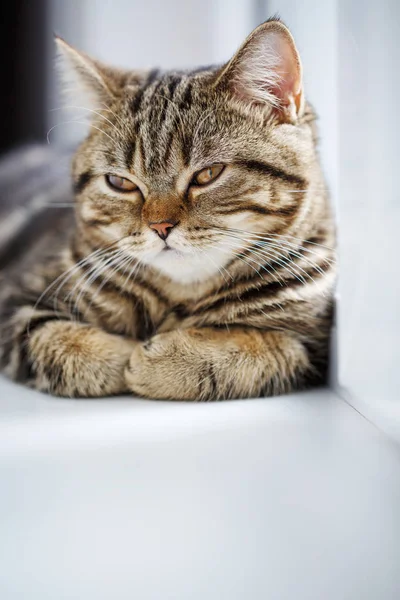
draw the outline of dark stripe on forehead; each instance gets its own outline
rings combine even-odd
[[[248,160],[242,160],[235,163],[249,170],[256,171],[263,174],[278,178],[284,181],[293,185],[300,186],[304,189],[307,187],[307,181],[303,178],[299,176],[289,173],[272,165],[260,161]]]
[[[147,155],[145,159],[146,170],[151,166],[156,169],[165,168],[170,155],[172,142],[175,135],[176,125],[180,118],[179,111],[179,107],[176,101],[177,95],[182,83],[182,74],[170,74],[160,80],[159,84],[154,90],[152,96],[149,100],[151,108],[146,118],[147,124],[146,149]],[[150,147],[147,141],[150,140]]]
[[[151,98],[147,98],[147,100],[146,107],[148,103],[149,104],[150,104],[153,109],[154,107],[154,102],[152,102],[153,97],[161,95],[162,97],[161,89],[163,84],[163,80],[158,80],[152,87]]]
[[[147,78],[145,85],[147,87],[153,83],[158,76],[160,72],[160,70],[156,68],[152,70],[151,70]]]
[[[142,169],[146,168],[145,167],[146,159],[145,154],[145,150],[144,141],[142,136],[140,136],[139,139],[139,155]]]
[[[140,108],[143,97],[145,91],[156,79],[159,73],[159,69],[154,69],[150,71],[146,80],[142,86],[140,87],[132,101],[130,108],[134,115],[137,114]]]
[[[80,174],[77,180],[74,181],[73,189],[75,194],[80,194],[85,188],[93,177],[92,173],[88,170]]]
[[[168,162],[170,158],[172,149],[173,141],[175,136],[175,132],[172,128],[168,133],[168,135],[165,144],[165,151],[163,156],[162,159],[165,166],[168,167]]]
[[[183,139],[182,142],[182,155],[184,166],[187,167],[189,166],[192,152],[193,142],[193,138],[187,133]]]
[[[133,99],[131,103],[130,108],[133,114],[135,115],[138,113],[144,93],[145,89],[145,85],[138,90]]]
[[[192,81],[188,80],[184,91],[182,95],[182,96],[179,108],[181,110],[187,109],[191,106],[192,98]]]
[[[131,167],[136,147],[136,140],[134,137],[132,140],[128,140],[125,144],[124,151],[125,162],[128,169]]]
[[[173,100],[173,97],[176,90],[181,81],[181,77],[175,76],[173,76],[171,80],[168,82],[167,86],[168,92],[168,96],[170,100]]]
[[[149,104],[150,108],[150,111],[147,115],[146,119],[149,125],[156,120],[159,125],[160,124],[165,115],[167,100],[166,101],[163,92],[162,94],[162,89],[163,83],[160,79],[155,85],[150,99],[147,99],[146,108]]]
[[[160,86],[157,86],[154,95],[159,97],[159,102],[163,101],[161,104],[153,103],[153,109],[150,118],[152,122],[158,127],[157,135],[161,134],[161,128],[163,124],[168,118],[168,114],[176,112],[177,108],[173,100],[175,92],[181,81],[180,76],[173,76],[166,82],[160,82]],[[160,87],[162,83],[164,83],[164,87]],[[174,113],[173,115],[174,119],[176,116]]]

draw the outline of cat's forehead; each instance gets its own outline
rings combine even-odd
[[[220,115],[221,108],[214,100],[206,84],[210,76],[210,70],[205,70],[194,73],[188,72],[150,72],[145,80],[130,91],[124,102],[123,115],[127,126],[124,130],[125,143],[128,148],[127,154],[128,166],[141,171],[146,175],[157,175],[170,174],[188,167],[193,162],[200,163],[208,158],[212,159],[216,147],[223,151],[223,126],[224,118]]]
[[[211,100],[210,95],[209,83],[213,76],[213,71],[208,68],[203,70],[191,71],[162,71],[155,69],[148,72],[136,86],[131,86],[128,101],[132,115],[149,124],[156,123],[165,118],[166,114],[173,119],[178,115],[185,116],[190,115],[194,112],[200,113]]]
[[[101,138],[109,151],[102,154],[100,160],[114,162],[114,166],[134,173],[150,186],[159,185],[163,187],[170,186],[182,173],[193,172],[213,163],[230,162],[247,152],[248,146],[255,150],[258,144],[265,146],[268,135],[267,128],[260,128],[259,124],[230,106],[219,93],[215,92],[212,85],[214,73],[210,67],[192,72],[184,71],[162,72],[154,70],[142,75],[140,79],[129,85],[119,105],[113,107],[116,118],[115,127],[110,130],[114,143],[110,144],[110,138]]]

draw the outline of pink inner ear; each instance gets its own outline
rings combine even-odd
[[[301,92],[301,65],[298,54],[291,36],[286,30],[276,30],[269,27],[257,32],[247,43],[238,54],[236,64],[234,68],[233,87],[237,96],[246,101],[255,104],[268,104],[276,108],[285,107],[294,101],[298,109],[300,104]]]
[[[266,54],[274,58],[273,62],[270,66],[276,74],[276,83],[272,82],[270,90],[279,100],[280,104],[286,106],[301,93],[301,66],[297,52],[292,41],[284,33],[273,32],[266,36],[264,40]]]

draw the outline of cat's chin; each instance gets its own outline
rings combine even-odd
[[[191,283],[200,282],[216,275],[222,266],[215,262],[215,257],[211,260],[201,256],[188,253],[184,253],[171,248],[163,250],[149,260],[148,264],[159,271],[164,275],[177,282],[182,283]]]

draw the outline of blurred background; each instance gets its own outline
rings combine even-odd
[[[338,368],[340,385],[351,390],[353,401],[368,416],[397,423],[400,435],[398,400],[397,368],[400,363],[398,310],[400,298],[397,258],[397,231],[400,224],[398,190],[396,178],[399,133],[397,111],[400,84],[398,79],[400,6],[396,0],[366,1],[323,0],[167,0],[36,0],[30,2],[14,0],[0,26],[1,61],[3,92],[0,96],[1,119],[0,153],[27,142],[46,142],[56,145],[73,145],[85,134],[85,125],[75,122],[80,113],[65,107],[58,93],[54,65],[53,32],[60,34],[70,43],[106,62],[126,67],[186,67],[227,61],[254,26],[277,12],[292,30],[303,60],[306,95],[318,110],[321,137],[321,155],[337,216],[341,259],[338,293]]]

